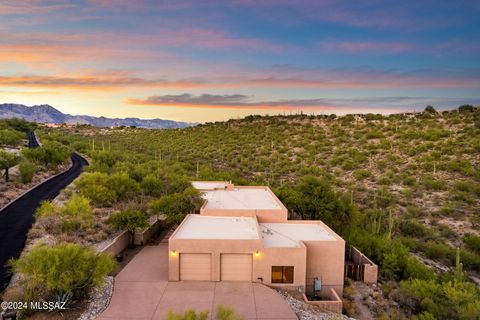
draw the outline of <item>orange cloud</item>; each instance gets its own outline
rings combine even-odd
[[[98,90],[113,90],[128,87],[157,87],[173,89],[192,88],[198,88],[211,87],[211,84],[196,81],[184,80],[171,81],[165,80],[149,80],[140,78],[130,77],[100,76],[59,77],[57,76],[0,76],[0,86],[19,87],[32,87],[55,88],[65,88],[85,90],[87,89]]]

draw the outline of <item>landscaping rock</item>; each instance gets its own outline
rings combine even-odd
[[[114,277],[110,276],[105,278],[105,282],[103,286],[92,290],[90,295],[88,308],[85,311],[77,320],[94,320],[106,309],[110,302],[113,292],[114,281]]]

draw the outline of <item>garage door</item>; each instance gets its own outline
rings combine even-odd
[[[180,255],[180,280],[188,280],[207,281],[211,281],[211,254],[190,254],[184,253]]]
[[[252,281],[252,254],[221,254],[221,281]]]

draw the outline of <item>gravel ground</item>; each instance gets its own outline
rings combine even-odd
[[[99,288],[93,289],[90,295],[89,304],[88,308],[85,311],[77,320],[92,320],[96,319],[98,315],[106,309],[110,302],[113,292],[114,281],[114,277],[111,276],[107,277],[103,286]]]
[[[351,318],[342,314],[338,314],[329,312],[325,312],[314,306],[308,304],[303,301],[297,299],[292,296],[288,293],[284,291],[278,290],[282,297],[285,299],[297,316],[299,320],[356,320],[353,318]]]

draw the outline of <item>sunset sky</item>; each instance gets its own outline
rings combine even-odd
[[[66,113],[113,117],[161,118],[194,122],[202,122],[242,117],[249,114],[308,113],[348,113],[418,111],[430,103],[440,109],[467,103],[480,105],[480,1],[372,1],[234,0],[230,1],[204,0],[199,1],[87,0],[82,1],[0,0],[0,103],[49,104]]]

